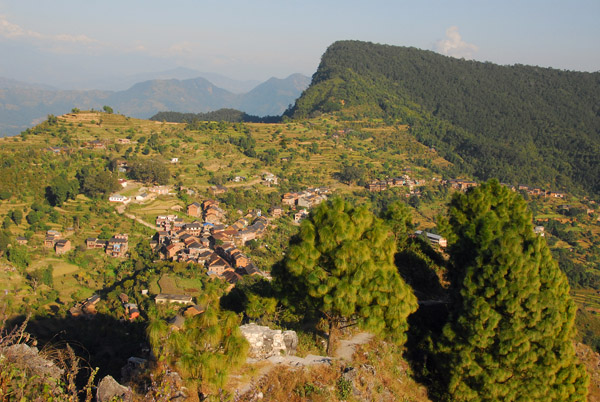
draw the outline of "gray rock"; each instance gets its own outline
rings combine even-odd
[[[8,360],[19,364],[25,367],[35,374],[41,377],[49,377],[59,380],[64,371],[55,365],[55,363],[40,356],[37,347],[31,347],[25,344],[15,344],[8,347],[4,352],[4,357]]]
[[[127,387],[120,385],[111,375],[107,375],[100,381],[97,388],[96,397],[97,402],[108,402],[115,398],[122,401],[132,401],[132,391]]]
[[[265,359],[271,356],[275,356],[283,354],[294,354],[298,343],[297,334],[293,331],[288,331],[274,330],[264,326],[259,326],[255,324],[248,324],[240,327],[241,332],[250,344],[249,357],[259,359]]]
[[[283,332],[284,343],[285,343],[288,355],[289,354],[295,354],[297,349],[298,343],[298,337],[295,331],[288,330]]]

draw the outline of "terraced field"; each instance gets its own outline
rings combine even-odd
[[[580,308],[583,308],[590,311],[595,311],[600,312],[600,295],[597,291],[585,289],[583,290],[572,290],[571,294],[574,300]]]

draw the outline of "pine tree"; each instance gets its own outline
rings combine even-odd
[[[159,359],[164,359],[168,364],[177,369],[185,380],[193,384],[204,393],[217,394],[223,387],[229,371],[240,366],[245,362],[249,345],[239,328],[241,317],[230,311],[224,311],[220,309],[219,302],[222,291],[217,283],[206,283],[200,302],[206,306],[206,311],[192,317],[186,317],[183,326],[180,330],[173,330],[164,320],[159,318],[157,312],[155,318],[150,320],[146,332],[154,353]]]
[[[400,277],[394,265],[395,241],[390,229],[371,213],[365,205],[355,208],[340,199],[334,199],[318,206],[302,224],[298,238],[288,249],[283,269],[273,273],[278,280],[292,286],[295,294],[305,296],[305,301],[328,321],[329,331],[327,353],[331,354],[336,334],[342,325],[354,325],[378,333],[388,333],[401,343],[406,340],[407,316],[417,309],[416,299],[411,290]]]
[[[439,344],[439,359],[442,375],[446,375],[447,393],[453,401],[586,401],[588,378],[582,365],[577,362],[572,341],[576,308],[569,295],[569,287],[565,276],[554,261],[544,239],[534,234],[531,215],[524,200],[517,194],[500,185],[497,181],[491,181],[464,194],[457,194],[450,203],[449,220],[452,229],[450,249],[451,277],[454,288],[454,304],[449,322],[445,326]]]

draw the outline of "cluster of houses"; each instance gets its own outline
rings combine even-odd
[[[297,192],[285,193],[282,197],[282,204],[293,208],[297,207],[310,209],[318,205],[327,199],[327,195],[331,193],[330,189],[326,187],[318,187],[314,188],[310,188],[301,192]]]
[[[525,186],[527,185],[516,185],[518,186],[504,183],[500,184],[514,191],[521,191],[525,192],[529,195],[535,196],[539,196],[557,198],[561,199],[565,197],[564,193],[549,191],[540,188]],[[448,184],[454,189],[465,191],[469,188],[478,186],[478,182],[473,181],[458,179],[453,179],[451,180],[441,182],[444,184]]]
[[[129,298],[126,294],[122,293],[118,296],[125,310],[125,313],[128,320],[132,321],[136,319],[136,318],[140,316],[140,312],[138,307],[137,304],[129,302]]]
[[[86,238],[86,245],[87,249],[104,248],[106,254],[112,257],[121,258],[127,256],[128,246],[128,234],[117,234],[113,236],[113,237],[106,241],[95,238]]]
[[[331,193],[330,189],[326,187],[318,187],[314,188],[310,188],[301,192],[285,193],[282,197],[282,204],[291,207],[293,210],[300,209],[294,213],[294,221],[298,223],[309,215],[308,210],[318,205],[327,199],[327,195]],[[284,213],[281,207],[274,207],[269,210],[274,217],[279,217]]]
[[[400,187],[408,187],[411,193],[412,194],[415,187],[425,185],[425,180],[413,180],[407,175],[405,175],[400,178],[391,178],[383,180],[377,180],[367,184],[366,188],[371,192],[379,192],[387,190],[391,188]],[[529,195],[558,198],[564,198],[564,193],[549,191],[542,189],[520,185],[516,186],[503,183],[501,184],[515,191],[526,191]],[[470,188],[478,186],[477,182],[471,180],[461,179],[452,179],[448,180],[440,180],[441,184],[446,185],[455,190],[461,191],[465,191]]]
[[[218,202],[213,200],[206,200],[200,204],[195,202],[187,206],[188,215],[201,219],[188,223],[174,215],[158,216],[156,220],[157,232],[155,239],[151,244],[154,249],[160,253],[161,258],[181,262],[196,263],[206,267],[208,275],[219,277],[234,285],[243,275],[264,275],[238,247],[251,240],[261,237],[267,229],[268,221],[259,211],[250,211],[246,216],[227,226],[222,223],[226,218],[225,211],[220,208]]]
[[[91,141],[90,141],[83,143],[83,147],[84,146],[90,149],[95,149],[97,150],[102,149],[106,149],[106,147],[105,143],[99,140],[93,140]]]
[[[442,184],[444,184],[448,185],[453,189],[461,191],[465,191],[471,187],[475,187],[479,184],[477,182],[468,180],[460,179],[451,179],[446,181],[442,181]]]
[[[543,189],[530,187],[523,185],[514,186],[512,185],[502,184],[514,191],[523,191],[530,195],[557,198],[563,199],[566,195],[564,193],[551,191],[547,191]]]
[[[424,185],[426,181],[422,180],[421,181],[412,179],[407,175],[401,176],[403,177],[390,178],[383,180],[377,180],[369,183],[366,187],[370,192],[379,192],[387,190],[391,188],[402,187],[408,187],[411,192],[413,191],[416,186]]]
[[[71,250],[72,246],[70,240],[62,238],[62,234],[55,230],[47,230],[44,242],[44,247],[49,248],[54,248],[56,255],[61,255],[66,253]]]

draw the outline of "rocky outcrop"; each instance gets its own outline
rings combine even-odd
[[[97,402],[107,402],[115,400],[124,401],[132,401],[132,391],[127,387],[120,385],[111,375],[107,375],[100,381],[97,388],[96,397]]]
[[[52,378],[56,381],[60,379],[64,372],[61,368],[57,367],[53,361],[46,359],[39,355],[39,351],[36,347],[32,347],[22,343],[20,344],[15,344],[8,347],[4,350],[2,358],[6,358],[8,362],[18,363],[17,364],[29,370],[29,372],[43,378]]]
[[[288,331],[274,330],[264,326],[259,326],[255,324],[249,324],[239,327],[242,333],[250,344],[249,357],[259,359],[265,359],[269,357],[284,354],[290,355],[295,354],[298,343],[298,338],[295,331]]]

